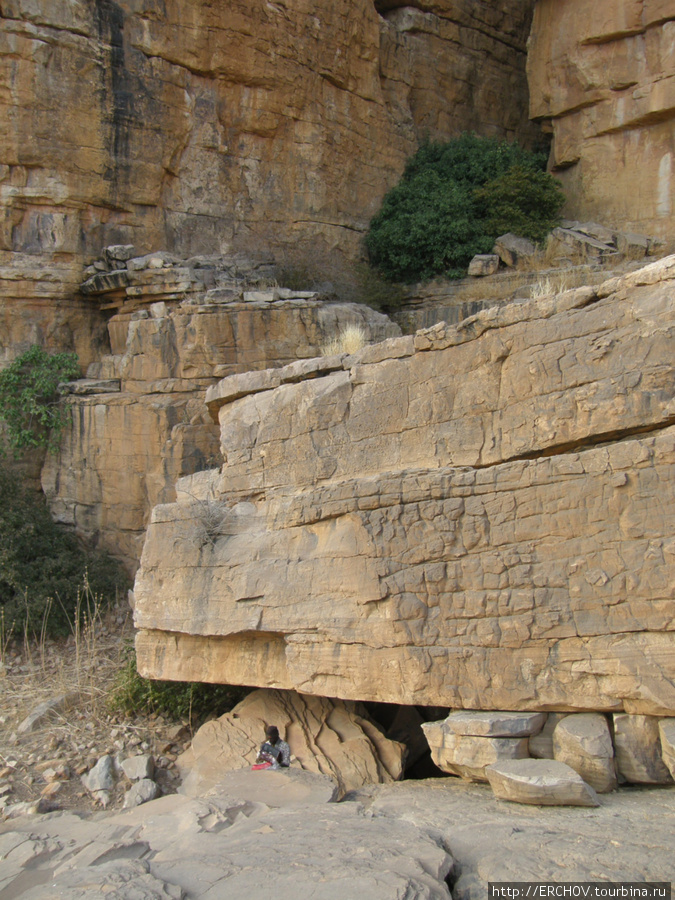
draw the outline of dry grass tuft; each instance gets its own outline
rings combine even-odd
[[[368,341],[366,332],[362,326],[355,324],[350,324],[343,327],[337,335],[322,346],[321,351],[322,356],[326,357],[343,353],[352,354],[363,348]]]

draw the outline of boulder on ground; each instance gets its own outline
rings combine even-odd
[[[473,257],[469,264],[468,271],[468,276],[481,277],[492,275],[498,271],[500,259],[498,255],[494,254],[480,254]]]
[[[519,759],[520,760],[501,761],[487,767],[486,774],[494,793],[498,798],[515,802],[538,805],[564,805],[596,807],[600,805],[595,791],[570,767],[563,763],[551,760]]]
[[[576,771],[581,777],[599,793],[605,793],[615,790],[617,786],[613,744],[607,720],[604,715],[595,713],[580,713],[566,716],[556,727],[553,734],[553,747],[555,760],[566,764]]]
[[[127,809],[139,806],[160,796],[161,791],[158,785],[152,780],[148,778],[143,778],[136,782],[125,795],[123,804],[123,808]]]
[[[203,793],[206,783],[216,784],[225,772],[254,764],[267,725],[276,725],[282,738],[289,743],[293,765],[312,772],[328,775],[338,783],[340,795],[369,783],[389,783],[402,777],[405,754],[405,745],[387,739],[381,729],[370,719],[360,704],[298,694],[292,691],[278,691],[263,689],[251,693],[229,713],[216,720],[207,723],[195,734],[191,748],[178,759],[187,793]]]
[[[60,714],[67,711],[79,701],[79,693],[75,692],[69,692],[47,700],[41,703],[22,721],[17,730],[19,734],[26,734],[34,731],[41,727],[47,722],[56,718]]]
[[[511,233],[507,233],[497,238],[492,253],[498,255],[502,262],[509,267],[513,267],[523,260],[532,257],[536,251],[536,247],[534,243],[528,239]]]
[[[620,713],[614,715],[614,743],[618,773],[619,777],[630,783],[651,784],[673,783],[673,778],[661,756],[661,742],[659,728],[659,718],[655,716]]]
[[[123,760],[121,765],[125,775],[131,781],[138,781],[142,779],[152,779],[154,774],[155,764],[153,756],[149,754],[143,754],[136,756],[127,758]]]

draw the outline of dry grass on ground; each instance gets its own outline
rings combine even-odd
[[[0,649],[0,818],[3,806],[44,798],[61,809],[92,810],[95,804],[82,785],[80,776],[91,768],[102,755],[109,754],[124,757],[147,751],[159,759],[165,774],[163,789],[169,792],[176,778],[174,760],[187,744],[174,744],[176,725],[156,715],[136,715],[129,718],[110,711],[109,694],[118,672],[122,669],[133,634],[130,610],[119,607],[103,615],[96,613],[92,621],[67,639],[55,640],[4,642]],[[72,695],[72,703],[32,732],[20,735],[19,726],[38,705],[61,695]],[[120,807],[127,784],[121,779],[111,805]]]

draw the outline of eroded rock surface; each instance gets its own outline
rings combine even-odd
[[[206,723],[196,734],[191,747],[178,761],[184,781],[183,790],[192,795],[201,795],[207,790],[215,790],[224,774],[254,763],[268,725],[277,725],[282,738],[289,743],[293,766],[332,778],[337,786],[339,796],[370,783],[388,783],[401,778],[405,761],[405,746],[388,739],[360,705],[309,696],[303,696],[287,691],[260,690],[250,694],[229,713],[214,721]]]
[[[207,0],[169,0],[158,7],[130,2],[6,0],[0,18],[0,80],[6,88],[0,100],[0,292],[0,358],[37,339],[60,349],[76,347],[85,366],[92,358],[90,346],[104,319],[90,317],[77,293],[83,262],[90,262],[103,244],[118,244],[115,260],[123,263],[127,244],[144,254],[160,247],[186,255],[275,247],[289,262],[301,252],[301,264],[322,264],[330,250],[354,257],[366,226],[423,135],[447,138],[465,130],[535,140],[540,128],[528,122],[525,47],[533,0],[503,0],[497,3],[444,0],[427,9],[381,7],[369,0],[271,5],[261,1],[213,4]]]
[[[669,715],[675,710],[671,583],[675,574],[675,404],[673,362],[675,258],[669,257],[626,277],[559,295],[488,310],[454,327],[441,326],[370,347],[343,361],[340,370],[233,399],[223,398],[219,412],[224,468],[179,482],[176,504],[155,507],[135,588],[138,659],[143,675],[288,688],[308,694],[476,709],[527,710],[592,710]]]
[[[675,11],[670,3],[653,0],[608,0],[599,8],[578,0],[561,3],[554,0],[537,0],[528,57],[531,116],[549,124],[554,136],[551,160],[555,176],[562,181],[568,200],[566,211],[575,218],[589,219],[671,239],[675,214],[675,148],[673,122],[675,115],[675,54],[673,50]]]

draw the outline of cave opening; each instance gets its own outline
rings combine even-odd
[[[431,751],[422,728],[423,723],[445,719],[451,710],[447,707],[431,706],[410,706],[392,703],[374,702],[365,702],[364,705],[369,715],[382,729],[388,739],[406,744],[408,752],[403,780],[420,780],[430,778],[445,778],[449,776],[435,765],[431,757]]]

